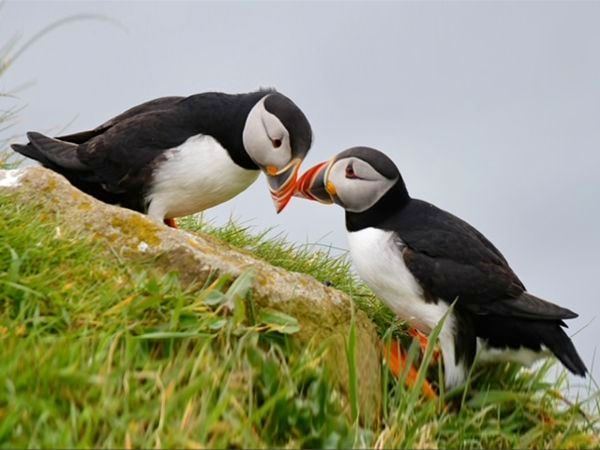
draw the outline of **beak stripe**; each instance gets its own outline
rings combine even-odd
[[[297,158],[289,162],[286,166],[279,170],[272,166],[266,167],[266,171],[269,177],[273,177],[274,181],[278,179],[275,177],[283,177],[283,183],[279,186],[277,181],[275,187],[269,186],[270,193],[276,208],[276,212],[278,213],[282,211],[288,203],[293,195],[297,182],[297,176],[302,160]]]
[[[331,196],[336,195],[336,190],[335,186],[331,181],[327,181],[326,186],[326,190]]]
[[[327,178],[328,173],[333,161],[329,160],[316,165],[306,171],[300,178],[295,191],[294,196],[311,200],[324,204],[332,204],[331,194],[327,191],[325,186],[321,186],[322,181]],[[321,197],[324,193],[327,198]]]

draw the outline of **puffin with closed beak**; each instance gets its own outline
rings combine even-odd
[[[201,211],[229,200],[250,186],[256,179],[261,171],[265,173],[277,213],[283,208],[292,196],[299,168],[312,143],[311,127],[303,112],[287,97],[273,90],[260,90],[245,94],[205,93],[184,97],[163,97],[135,106],[92,130],[55,138],[48,137],[36,132],[27,133],[29,143],[25,145],[13,144],[12,149],[65,176],[75,187],[107,203],[115,204],[147,214],[150,218],[175,226],[174,219]]]
[[[428,333],[447,315],[440,332],[439,341],[445,371],[445,385],[450,388],[463,384],[478,352],[480,361],[504,360],[529,365],[544,355],[554,354],[569,371],[584,377],[587,370],[565,330],[564,320],[578,317],[572,311],[532,295],[513,271],[500,251],[478,231],[463,220],[424,201],[411,198],[400,173],[393,161],[380,151],[365,147],[353,147],[310,169],[299,179],[295,195],[326,204],[336,203],[345,209],[346,226],[351,257],[358,274],[382,301],[401,318],[420,331]]]

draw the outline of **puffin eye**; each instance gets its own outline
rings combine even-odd
[[[282,140],[280,139],[272,139],[272,144],[274,148],[279,148],[282,144]]]
[[[355,174],[352,163],[349,163],[346,167],[345,171],[345,175],[347,179],[358,179],[359,177]]]

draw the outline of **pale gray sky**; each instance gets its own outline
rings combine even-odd
[[[27,38],[53,21],[75,14],[100,14],[118,21],[121,27],[102,21],[73,22],[51,33],[22,55],[0,82],[0,92],[33,80],[34,84],[18,93],[18,104],[26,105],[12,131],[19,136],[28,130],[72,132],[92,127],[142,101],[165,95],[185,95],[206,91],[242,92],[272,85],[293,99],[303,109],[314,127],[315,144],[305,163],[305,169],[352,145],[369,145],[388,153],[397,163],[413,196],[425,199],[469,221],[497,245],[531,292],[577,311],[581,317],[569,322],[572,333],[593,319],[593,323],[573,338],[588,367],[600,340],[599,294],[596,287],[600,272],[600,2],[434,2],[360,3],[46,2],[8,1],[0,11],[0,44],[19,32]],[[231,214],[260,228],[275,226],[294,241],[327,243],[347,248],[342,209],[295,200],[282,215],[276,215],[262,177],[247,192],[209,212],[208,216],[224,222]],[[600,379],[598,363],[593,372]]]

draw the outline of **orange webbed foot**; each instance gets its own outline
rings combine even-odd
[[[394,376],[399,377],[405,369],[407,365],[407,353],[400,347],[400,343],[396,340],[393,340],[389,346],[384,346],[384,356],[387,361],[391,371]],[[409,387],[413,387],[417,381],[418,371],[412,364],[408,369],[408,371],[405,382]],[[431,400],[437,399],[437,395],[428,380],[424,380],[422,388],[422,392],[425,397]]]

